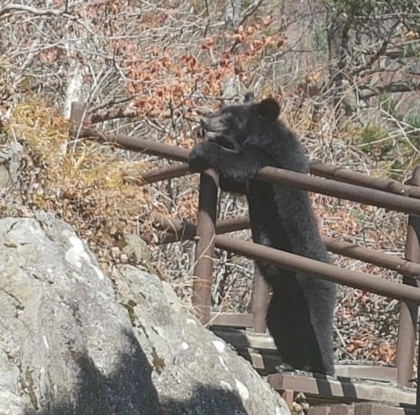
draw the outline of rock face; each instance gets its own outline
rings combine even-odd
[[[164,414],[217,415],[290,414],[284,402],[259,376],[246,361],[236,355],[228,345],[200,325],[199,321],[183,310],[170,286],[145,270],[130,266],[119,267],[113,276],[116,282],[115,288],[110,279],[101,271],[95,258],[68,225],[48,214],[40,213],[34,218],[8,218],[0,220],[0,362],[0,415],[65,415],[111,414],[122,415],[159,415]]]

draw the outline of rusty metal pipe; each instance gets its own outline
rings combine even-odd
[[[310,173],[317,176],[333,179],[336,181],[352,184],[368,188],[379,190],[386,192],[420,199],[420,188],[413,186],[402,184],[394,180],[388,179],[381,179],[369,176],[366,174],[357,172],[344,168],[328,164],[324,164],[316,161],[310,161]],[[193,173],[189,170],[187,162],[175,166],[158,169],[144,175],[145,183],[152,183],[163,180],[181,177]]]
[[[123,135],[106,134],[92,128],[84,127],[80,130],[79,138],[91,138],[103,142],[107,142],[119,145],[125,149],[137,152],[143,152],[147,154],[170,159],[176,161],[186,162],[188,159],[189,150],[181,147],[168,145],[136,137],[132,137]],[[74,133],[73,129],[70,130],[71,134]]]
[[[394,298],[402,301],[420,304],[420,289],[407,286],[384,279],[371,276],[367,274],[348,270],[314,260],[246,241],[238,240],[228,236],[218,234],[215,238],[215,246],[222,249],[260,261],[264,261],[297,272],[304,272],[314,276],[340,284],[371,292],[388,297]]]
[[[338,181],[357,185],[396,194],[420,198],[420,189],[413,186],[405,185],[390,179],[384,179],[374,178],[363,173],[355,172],[344,168],[318,162],[319,161],[310,161],[310,170],[311,174],[328,178],[332,178]],[[189,150],[179,147],[154,142],[140,138],[120,135],[105,134],[95,129],[84,127],[80,133],[79,137],[89,137],[118,144],[123,147],[132,151],[141,152],[187,163],[188,159]],[[171,177],[179,177],[188,173],[184,166],[179,166],[180,170],[178,175]],[[75,109],[79,106],[84,108],[85,104],[73,101],[72,105]]]
[[[420,277],[420,264],[403,258],[400,258],[371,249],[359,246],[346,242],[323,236],[322,238],[328,250],[333,253],[356,259],[398,272],[411,277]],[[160,227],[171,232],[171,234],[164,238],[160,243],[168,243],[183,240],[193,239],[195,234],[195,226],[191,224],[181,222],[174,219],[168,219],[157,214],[156,218],[159,222]],[[221,234],[246,229],[250,226],[248,217],[240,217],[216,222],[216,234]]]
[[[376,178],[363,173],[353,171],[346,168],[336,166],[329,164],[324,164],[317,161],[310,161],[310,173],[319,176],[336,180],[342,182],[349,183],[369,188],[416,198],[420,198],[420,188],[413,186],[403,184],[391,179],[386,179]]]
[[[397,348],[397,358],[396,362],[397,370],[397,380],[399,385],[404,386],[413,386],[410,380],[413,376],[413,365],[415,349],[417,326],[418,308],[415,304],[409,303],[402,303],[399,321]],[[405,256],[408,260],[414,263],[420,263],[420,218],[410,215],[408,222]],[[403,284],[412,287],[418,287],[418,280],[406,274],[403,278]],[[420,167],[416,167],[412,176],[412,183],[420,187]]]
[[[256,264],[254,264],[254,276],[253,280],[252,303],[253,327],[254,332],[259,333],[265,333],[267,329],[267,314],[270,297],[269,285],[265,280],[261,273]]]
[[[323,194],[330,196],[342,198],[389,209],[404,212],[409,214],[420,215],[420,200],[415,199],[389,193],[379,190],[371,189],[350,184],[327,179],[323,179],[281,169],[277,169],[272,167],[263,167],[255,178],[273,183],[280,183]],[[118,144],[126,149],[172,159],[173,160],[184,162],[188,160],[189,150],[179,147],[167,145],[135,137],[110,135],[106,135],[92,128],[83,128],[80,132],[79,136],[88,138],[90,137],[109,142]]]
[[[403,196],[393,194],[382,191],[321,178],[317,177],[313,177],[298,173],[282,169],[278,169],[271,167],[263,167],[255,178],[272,183],[280,183],[305,190],[354,201],[365,204],[369,204],[387,209],[399,211],[410,214],[420,215],[420,200]],[[184,166],[183,170],[188,170]]]
[[[420,277],[420,265],[403,258],[400,258],[371,249],[356,245],[346,242],[327,237],[322,237],[328,251],[344,256],[360,260],[364,262],[379,266],[388,269],[395,271],[403,275],[408,275],[412,277]]]
[[[196,232],[196,240],[195,259],[192,303],[202,324],[206,324],[210,321],[211,301],[211,293],[212,277],[214,261],[214,251],[215,225],[217,213],[218,175],[212,168],[202,173],[200,177],[200,182],[199,201]]]
[[[419,414],[420,414],[420,340],[417,347],[417,376],[416,395],[416,413]],[[419,339],[420,337],[420,329],[419,331]]]
[[[182,177],[188,174],[193,174],[189,169],[189,165],[185,163],[182,164],[153,170],[146,173],[142,175],[143,184],[149,184],[165,180]]]
[[[380,207],[416,215],[420,215],[420,200],[376,190],[339,182],[333,180],[316,177],[307,176],[307,175],[271,167],[263,167],[256,176],[256,178],[270,183],[280,183],[294,187],[327,195],[341,198],[358,202],[365,204],[371,204]]]

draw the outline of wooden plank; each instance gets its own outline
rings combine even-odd
[[[352,405],[332,405],[330,415],[354,415],[354,406]]]
[[[373,404],[359,403],[354,405],[354,415],[415,415],[416,411],[413,409],[404,408],[378,404]]]
[[[361,364],[347,365],[343,365],[337,364],[335,367],[336,372],[336,376],[354,378],[366,379],[382,381],[396,381],[397,377],[397,371],[396,367],[375,365],[365,365]]]
[[[395,381],[396,379],[397,372],[395,367],[360,365],[342,365],[338,364],[335,367],[337,377],[342,378],[353,378],[366,379],[380,381]],[[276,355],[275,352],[270,352],[262,353],[257,350],[245,348],[237,348],[238,353],[252,364],[255,369],[261,372],[272,374],[276,372],[276,367],[280,365],[282,361],[279,355]],[[345,379],[340,379],[338,380],[345,381]]]
[[[275,367],[281,364],[280,356],[276,356],[277,350],[271,336],[267,333],[256,333],[238,329],[230,328],[219,329],[215,327],[211,327],[212,332],[236,348],[241,355],[246,358],[253,364],[256,369],[269,373],[275,372]],[[392,381],[396,380],[397,372],[395,367],[377,365],[349,364],[338,364],[335,366],[336,376],[384,381]],[[246,320],[241,323],[241,319],[240,315],[231,313],[232,317],[227,317],[230,313],[220,314],[220,319],[214,320],[220,325],[219,321],[228,323],[230,325],[237,324],[252,324],[252,314],[244,314]],[[258,349],[251,351],[247,349]],[[237,317],[240,321],[235,321]]]
[[[280,391],[281,396],[289,407],[290,408],[292,408],[294,400],[294,391],[288,390],[283,390],[285,391]]]
[[[271,386],[276,390],[283,390],[287,389],[314,395],[338,398],[345,398],[356,401],[365,400],[369,400],[379,402],[386,402],[398,404],[403,404],[414,405],[416,401],[415,389],[409,390],[407,388],[404,390],[395,388],[395,387],[369,383],[343,382],[338,380],[313,378],[295,375],[281,374],[268,375],[267,379]]]
[[[240,348],[242,349],[237,349],[238,354],[248,360],[257,371],[268,374],[268,373],[272,374],[277,372],[276,367],[280,365],[282,361],[279,355],[272,353],[260,353],[251,349],[246,348],[246,349]]]
[[[253,327],[253,315],[249,313],[211,313],[210,318],[209,325],[214,326],[220,326],[239,327],[248,328]]]
[[[311,407],[308,412],[308,415],[331,415],[331,410],[330,406],[314,406],[316,407]]]
[[[246,347],[261,349],[266,349],[275,351],[277,350],[275,346],[274,342],[271,336],[267,334],[263,333],[251,333],[244,330],[232,329],[219,329],[211,327],[211,331],[219,337],[236,348],[248,348]]]

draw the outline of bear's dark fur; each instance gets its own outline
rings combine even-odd
[[[244,104],[228,106],[201,119],[201,132],[208,140],[199,143],[190,153],[189,164],[194,171],[202,171],[210,166],[219,172],[222,190],[247,194],[251,227],[254,242],[327,263],[330,259],[320,234],[309,196],[306,191],[278,184],[273,184],[251,179],[263,166],[271,166],[307,174],[309,170],[308,161],[303,148],[292,131],[279,119],[280,107],[274,99],[269,98],[255,104],[252,94],[247,96]],[[301,370],[330,375],[334,375],[333,318],[336,295],[336,285],[330,282],[290,271],[262,262],[257,262],[260,272],[272,288],[272,296],[268,310],[267,325],[282,358],[282,368]]]

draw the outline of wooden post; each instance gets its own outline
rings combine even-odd
[[[293,390],[281,390],[280,393],[282,397],[290,409],[292,409],[294,400],[294,394],[295,394]]]

